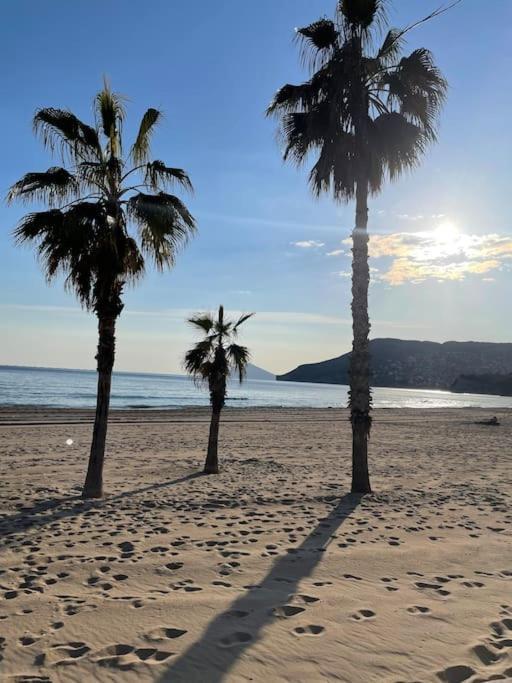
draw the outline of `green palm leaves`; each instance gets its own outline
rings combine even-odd
[[[84,307],[96,309],[101,306],[100,294],[115,284],[117,289],[138,279],[144,272],[146,259],[150,259],[160,270],[174,265],[177,252],[195,232],[195,220],[180,198],[168,191],[176,188],[192,192],[192,185],[188,176],[182,169],[170,167],[160,160],[150,161],[150,146],[151,136],[162,115],[157,109],[149,108],[143,116],[136,139],[127,158],[123,156],[123,125],[125,118],[124,100],[106,84],[94,99],[95,125],[90,127],[67,110],[52,108],[39,109],[34,116],[34,130],[49,150],[60,155],[64,165],[52,167],[46,171],[28,173],[10,188],[7,201],[45,202],[50,210],[27,214],[18,225],[14,234],[18,242],[34,242],[48,279],[62,271]]]
[[[378,193],[386,177],[393,180],[401,173],[417,164],[427,145],[436,139],[436,119],[446,95],[447,85],[428,50],[419,48],[406,57],[399,58],[403,45],[403,32],[396,29],[389,30],[379,48],[372,48],[375,36],[370,34],[383,18],[384,3],[376,0],[359,0],[350,2],[339,2],[336,22],[323,19],[297,31],[306,56],[310,54],[312,74],[309,80],[299,85],[285,85],[276,94],[266,113],[279,119],[284,156],[301,165],[311,152],[318,155],[309,177],[313,192],[317,195],[329,191],[339,200],[347,201],[355,197],[358,169],[362,156],[366,159],[370,192]],[[357,130],[364,130],[364,135],[357,135]]]
[[[247,347],[239,345],[234,342],[238,334],[240,326],[255,314],[251,313],[243,314],[236,320],[227,320],[224,316],[224,307],[220,306],[216,317],[208,313],[196,314],[188,320],[189,324],[204,333],[204,338],[185,354],[185,369],[196,381],[209,383],[210,391],[214,391],[220,382],[225,382],[232,371],[236,372],[241,383],[245,377],[246,367],[250,357]]]

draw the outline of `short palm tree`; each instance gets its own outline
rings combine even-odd
[[[244,379],[246,372],[246,367],[250,356],[247,347],[234,343],[241,325],[253,315],[253,313],[241,315],[236,322],[224,319],[224,308],[220,305],[217,318],[207,313],[194,315],[188,321],[193,327],[202,331],[206,336],[185,354],[185,369],[197,382],[208,385],[210,396],[210,402],[212,410],[207,453],[204,470],[206,474],[218,474],[218,437],[221,411],[225,403],[227,392],[227,381],[232,372],[236,372],[241,383]]]
[[[90,457],[83,493],[84,498],[101,497],[103,492],[103,468],[111,387],[111,378],[114,362],[116,321],[123,308],[122,296],[125,285],[134,283],[143,276],[148,258],[160,270],[173,265],[177,251],[195,230],[194,219],[180,199],[165,190],[177,184],[187,191],[193,188],[184,170],[166,166],[161,160],[150,161],[150,139],[163,114],[150,107],[143,116],[136,139],[128,154],[123,153],[122,129],[125,117],[123,99],[105,84],[94,100],[95,126],[86,125],[68,110],[49,108],[37,110],[33,121],[34,129],[50,152],[59,151],[65,167],[51,167],[46,172],[28,173],[9,190],[8,200],[41,201],[47,204],[48,210],[24,215],[14,232],[18,243],[30,242],[35,244],[48,281],[62,272],[67,287],[75,292],[82,305],[97,315],[99,339],[96,358],[98,375],[97,403]]]
[[[338,0],[335,21],[323,18],[296,32],[302,45],[303,57],[309,58],[311,78],[301,85],[286,85],[277,92],[268,110],[268,114],[278,116],[285,147],[284,158],[302,164],[310,154],[316,152],[317,159],[309,175],[310,184],[315,195],[331,192],[336,201],[356,201],[355,227],[353,231],[352,290],[353,345],[351,357],[349,398],[353,438],[352,455],[352,492],[371,492],[367,456],[371,419],[371,395],[369,375],[369,340],[368,289],[370,280],[368,258],[368,195],[379,193],[386,178],[393,180],[405,171],[417,165],[428,144],[436,140],[436,119],[448,88],[429,51],[423,48],[417,49],[408,56],[401,57],[406,30],[389,29],[379,47],[374,49],[378,32],[385,22],[385,0]]]

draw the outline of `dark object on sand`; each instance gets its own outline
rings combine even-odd
[[[479,421],[475,422],[475,424],[485,425],[490,426],[499,426],[500,424],[496,416],[493,417],[487,420]]]

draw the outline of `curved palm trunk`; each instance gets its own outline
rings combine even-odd
[[[353,233],[352,290],[353,345],[350,363],[350,401],[352,432],[352,479],[351,492],[366,493],[371,492],[368,468],[368,444],[371,422],[370,412],[371,408],[371,399],[369,379],[369,335],[370,327],[368,311],[369,268],[368,257],[368,235],[367,231],[368,213],[367,201],[368,197],[368,183],[366,179],[357,183],[356,208],[356,224]]]
[[[103,494],[103,469],[109,410],[111,387],[111,380],[115,354],[115,329],[116,317],[110,316],[99,316],[98,323],[99,340],[96,358],[98,375],[97,392],[97,401],[92,443],[87,473],[82,495],[83,498],[100,498]]]
[[[219,432],[221,408],[215,406],[212,410],[207,453],[204,469],[204,474],[217,474],[219,470],[218,467],[218,436]]]

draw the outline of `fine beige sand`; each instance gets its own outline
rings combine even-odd
[[[105,476],[107,495],[103,501],[82,502],[79,497],[91,435],[90,412],[25,409],[0,410],[1,524],[0,609],[0,681],[75,682],[106,681],[315,683],[321,681],[413,683],[512,680],[512,547],[510,498],[512,473],[512,411],[457,410],[376,410],[371,442],[371,465],[374,494],[363,498],[349,495],[350,429],[344,410],[226,410],[221,429],[221,475],[201,476],[209,416],[205,410],[119,412],[112,415]],[[494,414],[502,420],[499,428],[473,424]]]

